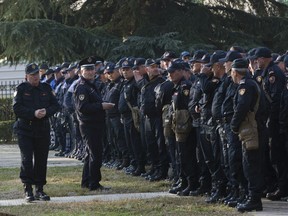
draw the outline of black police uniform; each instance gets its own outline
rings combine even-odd
[[[120,96],[120,93],[123,87],[123,80],[120,75],[119,78],[114,81],[111,81],[107,86],[106,91],[103,97],[103,101],[113,103],[116,105],[111,109],[106,111],[107,119],[108,123],[107,125],[109,134],[109,138],[108,139],[110,144],[115,147],[118,152],[118,155],[116,152],[116,159],[120,160],[121,158],[122,162],[115,168],[119,169],[123,169],[125,167],[129,166],[130,162],[130,154],[125,138],[124,129],[120,119],[120,114],[118,108],[118,104]]]
[[[123,121],[125,136],[126,143],[130,150],[131,159],[136,160],[129,163],[132,165],[131,169],[129,173],[135,176],[138,176],[145,172],[146,155],[142,148],[140,133],[137,131],[133,122],[131,108],[138,106],[137,102],[139,91],[138,87],[136,86],[136,82],[134,77],[130,80],[125,80],[120,95],[118,107],[119,111],[121,114],[121,118]]]
[[[164,132],[165,141],[167,146],[168,146],[171,165],[172,165],[173,177],[176,182],[179,176],[179,161],[177,161],[176,145],[175,134],[172,133],[171,125],[172,124],[168,124],[171,123],[172,113],[170,107],[172,96],[174,84],[169,80],[165,80],[165,81],[159,84],[155,87],[155,105],[156,109],[162,112],[163,129],[164,131],[166,126],[170,128],[168,129],[171,133],[166,133]]]
[[[196,148],[197,144],[196,139],[196,130],[191,130],[185,141],[177,141],[176,148],[177,146],[177,151],[179,155],[180,167],[180,176],[182,180],[182,184],[183,190],[178,193],[179,195],[188,196],[190,192],[195,190],[199,186],[198,179],[198,169],[196,155]],[[188,110],[188,106],[190,91],[192,84],[189,80],[185,80],[184,77],[174,86],[173,90],[172,101],[172,106],[174,111],[179,110]],[[186,183],[186,187],[184,186]]]
[[[86,147],[86,154],[84,160],[84,164],[82,176],[81,186],[84,188],[88,188],[91,190],[96,190],[102,187],[99,182],[101,181],[101,173],[100,169],[102,164],[102,146],[103,126],[105,123],[105,112],[102,106],[102,99],[100,94],[96,86],[89,81],[81,77],[81,79],[75,90],[74,95],[75,107],[77,115],[79,122],[80,131],[82,136],[83,141]]]
[[[43,187],[46,183],[47,160],[50,142],[50,126],[48,118],[54,114],[60,107],[52,90],[50,85],[46,83],[39,83],[39,85],[35,87],[28,82],[24,82],[17,86],[13,103],[13,109],[17,118],[14,128],[18,138],[18,143],[21,154],[21,164],[20,177],[25,186],[25,190],[32,190],[31,185],[36,185],[36,193],[39,189],[43,191]],[[36,118],[34,114],[36,109],[46,108],[46,116],[41,119]],[[26,74],[31,72],[28,67]],[[30,198],[33,199],[33,194],[30,194]],[[35,64],[34,67],[38,67]],[[34,162],[32,161],[34,156]]]
[[[191,192],[190,195],[195,196],[201,195],[211,191],[211,175],[207,165],[205,162],[203,154],[201,149],[200,136],[200,129],[201,131],[200,122],[200,113],[196,112],[195,108],[201,104],[202,97],[203,93],[201,89],[201,85],[199,79],[199,74],[194,76],[196,76],[196,77],[194,82],[191,87],[190,92],[190,97],[188,107],[190,114],[193,119],[193,124],[192,124],[196,131],[197,147],[197,155],[199,171],[199,177],[200,187],[196,190]]]
[[[234,98],[238,88],[238,84],[234,83],[229,76],[230,83],[226,91],[225,98],[221,107],[222,119],[227,140],[227,149],[229,172],[229,181],[231,185],[231,189],[229,195],[225,198],[224,203],[231,207],[234,207],[246,197],[247,193],[247,181],[245,177],[243,172],[242,159],[242,145],[238,135],[232,132],[230,125],[234,112]]]
[[[147,147],[147,152],[148,156],[151,161],[152,165],[152,170],[155,169],[155,175],[148,178],[152,181],[158,180],[166,178],[168,169],[168,156],[165,144],[162,121],[161,112],[156,109],[155,102],[155,94],[154,90],[156,86],[165,80],[161,77],[157,76],[152,79],[142,87],[141,91],[140,104],[141,104],[140,109],[141,113],[145,116],[145,135]]]
[[[262,206],[261,197],[264,184],[263,180],[262,165],[262,154],[260,145],[258,149],[248,150],[242,145],[242,161],[244,174],[248,182],[249,197],[246,202],[237,206],[239,211],[262,210]],[[234,133],[238,133],[240,125],[243,122],[249,111],[255,111],[256,102],[260,96],[259,88],[256,82],[252,80],[248,74],[244,77],[243,77],[240,83],[235,96],[234,105],[234,113],[231,122],[231,128]],[[261,111],[261,106],[263,102],[260,97],[259,107],[256,113]],[[257,126],[259,121],[255,118],[257,122]]]
[[[201,126],[200,137],[201,149],[206,163],[209,169],[211,175],[212,181],[214,184],[215,193],[211,194],[211,196],[205,201],[209,203],[215,202],[221,197],[225,195],[226,179],[220,163],[220,158],[218,153],[218,158],[215,157],[214,153],[219,150],[219,144],[216,138],[216,124],[212,120],[212,113],[211,109],[215,91],[219,84],[219,79],[212,76],[208,76],[204,74],[200,74],[199,78],[201,89],[203,93],[201,101]]]

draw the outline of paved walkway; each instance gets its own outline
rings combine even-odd
[[[52,197],[50,202],[53,203],[83,202],[96,200],[105,201],[115,201],[123,199],[146,199],[158,197],[178,197],[175,195],[173,195],[166,192],[157,192],[153,193],[139,193],[117,194],[95,195],[80,196],[60,197]],[[20,167],[20,154],[19,149],[17,145],[0,145],[0,168],[7,167]],[[288,216],[288,202],[273,202],[263,198],[263,212],[255,212],[249,213],[250,215],[261,216]],[[82,163],[74,159],[59,157],[54,156],[55,152],[51,151],[50,150],[48,162],[48,166],[70,166],[81,165]],[[36,204],[43,202],[36,201],[32,203],[27,203],[22,199],[15,199],[11,200],[0,200],[0,206],[27,205]]]

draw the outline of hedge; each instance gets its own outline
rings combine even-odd
[[[15,138],[13,134],[13,125],[15,121],[16,120],[11,120],[7,121],[0,121],[0,143],[10,143],[15,142]]]

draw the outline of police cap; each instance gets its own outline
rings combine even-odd
[[[145,65],[146,67],[154,65],[158,65],[156,61],[157,60],[151,59],[153,58],[149,58],[145,61]]]
[[[177,70],[183,70],[185,68],[183,62],[184,61],[177,60],[176,61],[172,61],[170,65],[167,70],[168,73],[172,73],[176,71]]]
[[[176,58],[177,58],[176,53],[172,51],[167,51],[162,55],[161,60],[170,60]]]
[[[221,50],[218,50],[214,52],[210,57],[210,62],[204,66],[210,67],[214,64],[219,62],[220,59],[225,57],[226,56],[226,52],[225,52]]]
[[[45,75],[49,75],[54,73],[54,70],[51,68],[50,68],[43,74]]]
[[[219,62],[231,62],[235,60],[235,59],[242,58],[242,55],[237,51],[230,51],[232,50],[228,51],[225,57],[226,58],[223,58],[219,59]]]
[[[190,63],[200,61],[205,54],[207,54],[207,52],[203,50],[196,50],[191,60],[190,59]],[[209,58],[210,60],[210,57]],[[209,60],[208,61],[209,63]]]
[[[122,63],[121,67],[124,68],[132,68],[134,65],[134,58],[129,59],[128,57],[127,59],[125,59]]]
[[[31,64],[26,65],[25,69],[25,73],[28,74],[35,74],[39,72],[39,68],[37,64],[33,63],[29,63]]]
[[[134,62],[133,69],[137,69],[139,66],[144,65],[145,65],[145,63],[146,59],[144,58],[136,58]]]
[[[40,69],[48,70],[47,69],[49,68],[47,64],[46,63],[42,63],[39,68]]]
[[[106,64],[105,68],[104,73],[110,73],[114,71],[115,69],[115,64],[111,62],[110,62]]]
[[[240,59],[235,59],[232,63],[232,68],[235,69],[246,69],[248,68],[248,64],[249,64],[247,60],[248,59],[242,58],[238,58]]]
[[[255,57],[255,59],[263,57],[264,58],[270,58],[272,57],[271,50],[266,47],[258,47],[255,51],[254,59]]]
[[[94,70],[95,69],[95,65],[93,64],[83,64],[85,65],[81,65],[81,70]]]

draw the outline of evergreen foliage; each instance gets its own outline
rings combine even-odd
[[[179,53],[184,50],[192,51],[201,48],[209,50],[220,49],[226,49],[232,45],[240,45],[247,49],[257,46],[267,46],[275,52],[284,52],[288,46],[286,39],[288,35],[287,27],[287,1],[263,0],[227,0],[217,0],[213,1],[207,0],[179,0],[175,1],[169,0],[90,0],[83,1],[71,0],[29,0],[25,1],[9,0],[4,0],[0,7],[0,58],[6,58],[8,62],[16,63],[23,60],[37,62],[48,61],[53,65],[61,62],[78,60],[90,55],[96,55],[111,60],[116,60],[123,56],[160,57],[165,50],[173,50]]]

